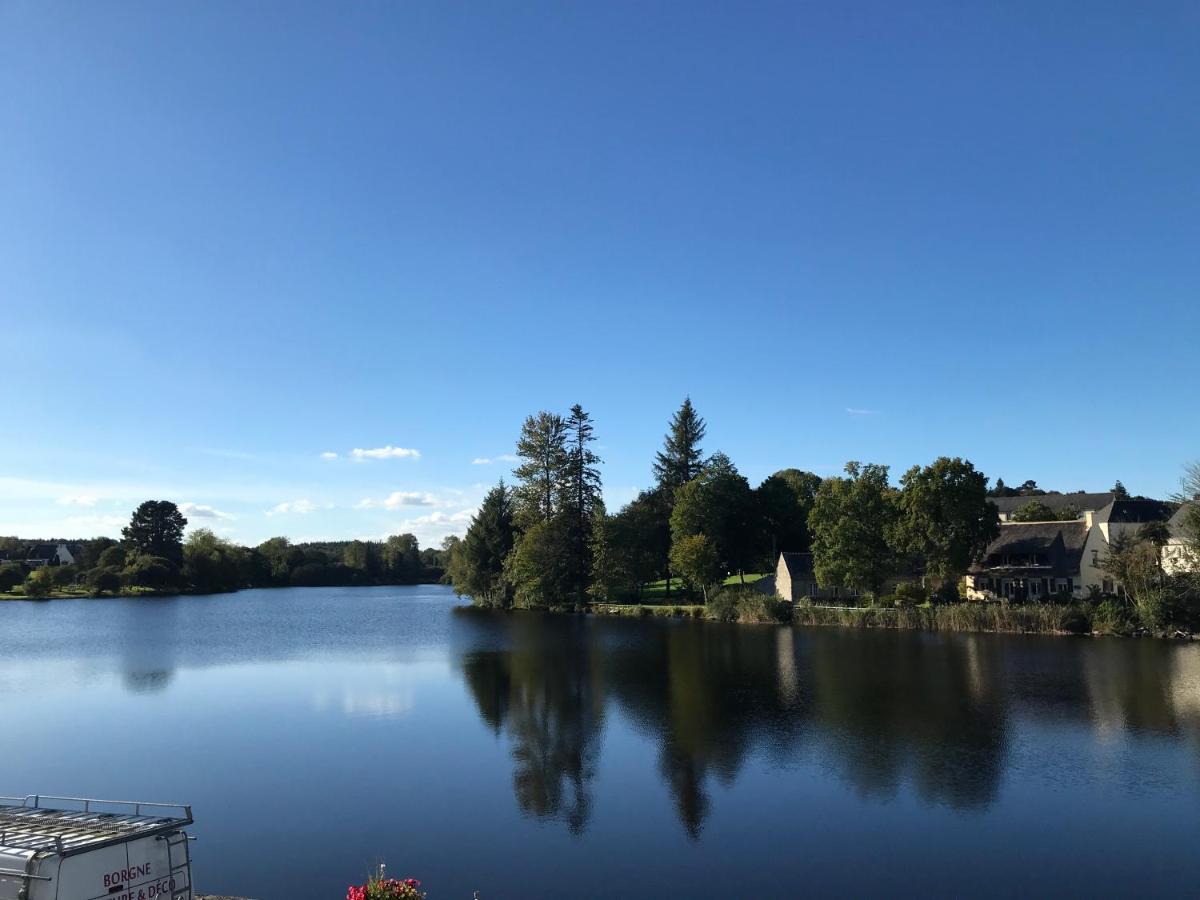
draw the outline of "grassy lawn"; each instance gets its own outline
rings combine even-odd
[[[92,598],[91,590],[83,586],[70,586],[54,590],[49,595],[34,598],[30,598],[22,592],[0,592],[0,601],[13,600],[43,600]],[[134,587],[128,587],[123,589],[116,596],[140,596],[155,593],[148,588]],[[111,595],[105,594],[101,599],[107,598]]]
[[[664,579],[648,583],[643,590],[642,597],[643,602],[650,603],[667,600],[667,581]],[[682,579],[672,578],[670,586],[670,598],[672,602],[681,597],[684,590],[684,585]],[[744,577],[748,586],[771,573],[746,573]],[[736,586],[741,584],[741,578],[737,575],[732,575],[724,580],[723,584],[729,586]]]

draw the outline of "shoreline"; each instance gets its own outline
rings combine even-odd
[[[723,615],[715,614],[702,604],[591,604],[502,610],[563,615],[587,615],[623,618],[687,619],[743,625],[765,624],[798,627],[834,627],[881,630],[1005,634],[1025,634],[1070,637],[1124,637],[1186,642],[1196,640],[1198,635],[1180,631],[1157,634],[1138,627],[1130,621],[1099,621],[1096,609],[1086,604],[1005,605],[966,602],[939,606],[899,607],[856,607],[795,605],[784,615],[779,607],[759,607]],[[473,605],[463,609],[489,609]]]
[[[96,594],[84,589],[68,591],[60,591],[48,596],[27,596],[22,593],[0,592],[0,603],[25,601],[38,603],[68,600],[87,600],[104,601],[114,599],[143,599],[152,600],[176,597],[225,596],[251,590],[273,590],[291,588],[352,588],[397,587],[424,585],[439,585],[442,581],[414,581],[408,582],[371,584],[331,585],[265,585],[241,587],[230,591],[155,591],[147,589],[129,591],[124,590],[113,593]]]

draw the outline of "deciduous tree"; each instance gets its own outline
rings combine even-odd
[[[954,583],[966,573],[972,562],[981,557],[989,544],[999,533],[998,507],[987,498],[987,478],[968,461],[956,458],[941,457],[928,467],[912,467],[901,479],[902,489],[897,499],[899,513],[893,532],[893,544],[899,551],[918,555],[924,559],[927,574],[942,584]]]
[[[888,484],[888,466],[850,462],[845,467],[847,477],[828,478],[822,482],[809,517],[815,572],[820,584],[854,588],[877,595],[888,578],[896,571],[897,559],[887,537],[897,516],[896,491]]]

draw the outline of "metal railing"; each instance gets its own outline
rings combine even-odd
[[[161,818],[182,818],[192,821],[192,810],[189,804],[96,799],[94,798],[68,797],[34,794],[21,797],[8,797],[0,796],[0,805],[20,806],[24,808],[43,809],[58,811],[142,816],[147,814],[143,810],[181,813],[183,815],[167,816]],[[44,804],[62,803],[81,804],[81,808],[63,807]],[[119,809],[99,809],[95,807],[116,807]]]

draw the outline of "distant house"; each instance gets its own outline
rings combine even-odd
[[[1181,505],[1167,522],[1170,537],[1162,552],[1162,567],[1167,574],[1176,574],[1187,571],[1195,571],[1200,569],[1200,560],[1192,547],[1197,536],[1189,533],[1189,517],[1197,510],[1197,501]]]
[[[65,543],[57,542],[31,544],[17,551],[9,552],[2,561],[22,563],[31,568],[36,568],[48,565],[52,566],[73,564],[76,560],[76,555]]]
[[[995,597],[1017,601],[1044,599],[1064,592],[1073,596],[1082,596],[1081,563],[1090,528],[1084,520],[1033,523],[1003,522],[1000,527],[1000,534],[987,548],[983,560],[972,567],[965,579],[968,596],[972,599]]]
[[[812,553],[780,553],[774,580],[776,595],[782,599],[795,602],[805,597],[830,600],[858,597],[858,590],[835,587],[822,587],[815,576]]]
[[[1163,501],[1143,499],[1113,500],[1099,511],[1086,513],[1085,520],[1089,530],[1081,565],[1081,577],[1086,591],[1095,588],[1107,594],[1124,592],[1122,586],[1115,584],[1102,568],[1110,543],[1121,536],[1136,537],[1145,525],[1157,522],[1168,522],[1177,510],[1177,505]]]
[[[1070,507],[1077,513],[1075,517],[1082,519],[1088,511],[1097,512],[1117,498],[1112,492],[1096,493],[1050,493],[1042,495],[1028,495],[990,498],[997,507],[1001,522],[1012,521],[1012,515],[1020,508],[1032,502],[1040,503],[1058,514]]]
[[[988,546],[982,561],[972,567],[965,579],[968,596],[974,599],[994,597],[1017,600],[1038,600],[1065,593],[1080,599],[1095,590],[1110,594],[1123,592],[1123,586],[1116,584],[1102,569],[1111,542],[1122,535],[1136,536],[1148,523],[1175,521],[1177,517],[1176,505],[1162,501],[1141,499],[1114,500],[1097,510],[1084,510],[1082,518],[1069,521],[1030,522],[1002,522],[1000,535]],[[1083,495],[1060,495],[1064,497],[1078,497]]]

